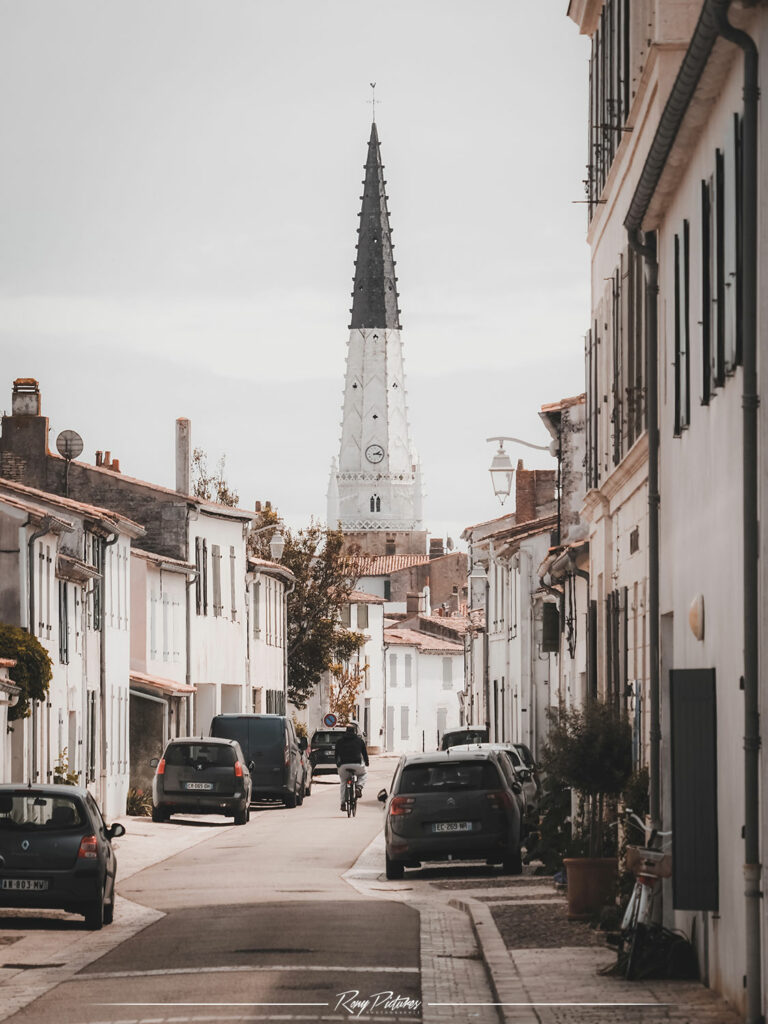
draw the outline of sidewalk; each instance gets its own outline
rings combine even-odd
[[[633,981],[600,975],[600,969],[615,962],[616,954],[589,925],[567,921],[565,898],[554,892],[551,881],[527,876],[508,880],[500,887],[496,879],[451,893],[450,904],[468,913],[487,969],[502,1020],[516,1024],[613,1024],[618,1018],[625,1024],[668,1021],[677,1024],[739,1024],[743,1019],[701,983],[688,981]]]

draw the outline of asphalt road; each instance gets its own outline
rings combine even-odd
[[[404,903],[365,899],[341,879],[381,828],[381,808],[374,795],[388,781],[394,763],[385,760],[372,770],[356,819],[340,815],[336,777],[316,781],[311,796],[296,810],[266,805],[252,813],[250,824],[239,828],[220,818],[190,821],[189,828],[210,831],[208,839],[127,879],[117,887],[121,896],[164,913],[162,917],[8,1019],[21,1024],[115,1024],[291,1020],[420,1019],[418,1008],[408,1014],[406,1000],[420,1001],[418,913]]]

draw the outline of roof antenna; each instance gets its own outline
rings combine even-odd
[[[370,85],[372,90],[372,97],[371,101],[369,101],[372,105],[372,109],[373,113],[372,118],[374,124],[375,122],[375,106],[376,102],[375,95],[375,91],[376,83],[371,81]]]

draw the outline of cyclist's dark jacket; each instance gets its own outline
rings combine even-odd
[[[358,734],[344,734],[337,742],[335,746],[335,761],[337,765],[363,763],[367,766],[369,762],[368,754],[365,742]]]

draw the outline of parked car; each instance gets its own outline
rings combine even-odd
[[[292,721],[285,716],[273,714],[223,714],[213,717],[210,728],[210,736],[227,738],[237,741],[241,746],[249,765],[252,785],[252,800],[282,800],[286,807],[293,808],[303,803],[305,790],[304,773],[300,748]]]
[[[337,774],[337,767],[335,761],[335,746],[337,742],[346,731],[346,726],[331,728],[325,728],[315,731],[311,738],[310,745],[311,751],[310,758],[312,762],[314,775],[331,774]]]
[[[58,785],[0,785],[0,907],[39,909],[59,909],[84,915],[87,928],[99,929],[113,921],[117,863],[111,840],[126,833],[120,822],[107,827],[92,795],[82,788]]]
[[[187,737],[173,739],[168,743],[161,759],[152,759],[151,764],[157,768],[153,781],[153,798],[152,821],[165,822],[173,813],[219,814],[232,816],[236,825],[245,825],[249,819],[249,808],[251,800],[251,780],[248,765],[240,745],[233,740],[213,738]]]
[[[497,751],[503,754],[513,767],[517,780],[521,784],[524,797],[524,818],[533,819],[538,813],[541,787],[538,779],[524,761],[519,750],[520,745],[509,743],[479,743],[452,747],[452,752],[489,749]]]
[[[441,744],[441,750],[446,750],[454,746],[475,743],[487,743],[489,739],[489,732],[487,728],[480,726],[468,726],[460,729],[452,730],[445,732],[442,737]]]
[[[393,779],[391,795],[382,789],[378,798],[385,803],[385,869],[387,879],[403,878],[405,867],[419,867],[422,861],[449,860],[485,860],[489,863],[501,863],[505,872],[521,874],[521,805],[508,772],[500,763],[501,753],[491,750],[475,750],[458,753],[452,751],[405,755],[401,758]]]

